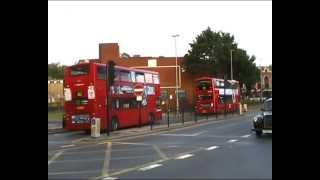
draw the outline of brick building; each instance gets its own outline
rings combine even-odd
[[[261,87],[263,89],[272,89],[272,70],[269,68],[264,66],[260,66],[262,67],[259,67],[260,71]]]
[[[96,62],[107,63],[109,60],[113,60],[117,65],[138,68],[150,70],[159,72],[160,76],[160,80],[161,92],[164,94],[171,95],[174,97],[170,101],[171,107],[175,108],[176,100],[176,78],[175,74],[176,70],[176,57],[141,57],[136,55],[132,57],[124,56],[120,56],[119,45],[116,43],[104,43],[99,45],[99,59],[91,60]],[[185,72],[180,66],[183,60],[183,57],[178,57],[178,74],[181,74],[181,78],[178,78],[178,82],[179,92],[185,93],[186,97],[184,103],[185,108],[191,108],[194,103],[194,80],[200,76],[193,75]],[[163,105],[164,110],[167,105]],[[152,65],[155,67],[150,67]]]

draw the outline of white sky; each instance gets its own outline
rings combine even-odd
[[[187,1],[183,2],[179,1],[174,2],[168,1],[138,1],[134,2],[130,1],[96,1],[92,2],[86,1],[48,1],[48,63],[59,62],[65,65],[69,65],[73,64],[80,59],[91,59],[98,58],[99,54],[98,44],[115,42],[119,43],[121,53],[125,52],[131,55],[138,54],[142,56],[175,56],[174,45],[174,39],[170,36],[177,33],[181,35],[177,40],[177,46],[178,56],[184,56],[190,48],[189,44],[204,30],[209,26],[214,31],[220,31],[228,32],[234,35],[239,47],[245,49],[249,55],[256,55],[256,65],[265,65],[272,64],[272,1],[266,1]]]

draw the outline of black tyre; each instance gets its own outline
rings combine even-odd
[[[261,137],[262,135],[262,131],[256,131],[256,135],[257,137]]]

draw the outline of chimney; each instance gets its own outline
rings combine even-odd
[[[120,56],[119,50],[119,46],[118,43],[100,43],[99,46],[99,58],[101,62],[103,62],[107,60],[118,59]]]

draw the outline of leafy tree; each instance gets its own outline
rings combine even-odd
[[[249,91],[255,82],[259,81],[259,71],[254,62],[256,60],[255,56],[249,56],[246,51],[237,47],[239,45],[234,41],[234,36],[229,33],[221,32],[213,32],[209,26],[206,30],[202,31],[202,33],[196,37],[194,41],[190,45],[191,49],[187,51],[189,52],[184,56],[184,63],[183,65],[185,70],[193,74],[206,75],[210,75],[219,78],[223,78],[225,74],[229,80],[230,79],[231,53],[231,49],[232,51],[233,79],[240,81],[240,84],[245,83]]]
[[[52,64],[48,64],[48,79],[63,79],[64,77],[64,67],[66,66],[62,65],[58,64],[60,63],[50,63]]]

